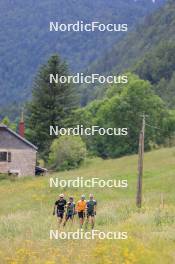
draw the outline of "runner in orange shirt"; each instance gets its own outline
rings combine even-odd
[[[76,210],[78,213],[78,215],[80,223],[80,229],[82,229],[85,217],[86,208],[86,204],[85,195],[82,195],[81,198],[82,199],[77,202]]]

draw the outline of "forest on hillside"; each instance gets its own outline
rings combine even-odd
[[[175,38],[175,1],[169,0],[167,4],[151,15],[147,16],[144,21],[125,37],[114,45],[112,49],[104,55],[101,59],[94,62],[88,69],[88,73],[96,72],[105,74],[112,73],[116,74],[125,72],[129,70],[138,74],[142,78],[149,80],[152,84],[156,84],[154,87],[155,92],[164,99],[169,107],[173,107],[175,95],[175,89],[173,89],[174,67],[175,64],[174,59],[175,48],[174,44]],[[88,85],[90,86],[83,87],[82,100],[83,105],[92,100],[103,96],[104,87],[95,85],[97,86]]]
[[[123,34],[113,34],[109,33],[100,34],[100,32],[90,35],[86,33],[72,34],[71,32],[61,34],[48,31],[50,20],[58,20],[66,22],[75,22],[78,20],[83,20],[86,22],[96,20],[102,21],[105,23],[113,22],[118,23],[128,23],[130,30],[146,15],[153,11],[166,1],[162,0],[157,0],[154,5],[152,1],[144,0],[137,1],[129,0],[120,0],[116,1],[110,0],[84,1],[78,0],[74,1],[70,0],[67,1],[59,0],[48,1],[50,0],[39,1],[29,0],[26,4],[23,0],[15,1],[0,1],[0,8],[1,12],[0,21],[1,26],[0,29],[1,40],[0,51],[1,55],[0,68],[0,100],[1,110],[0,114],[7,113],[14,119],[15,115],[14,113],[24,101],[31,97],[31,90],[32,82],[37,71],[41,64],[46,62],[49,57],[54,53],[58,53],[66,60],[70,67],[70,71],[83,71],[95,60],[107,52],[119,38],[123,37]]]

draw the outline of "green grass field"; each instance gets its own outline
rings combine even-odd
[[[135,205],[137,174],[137,155],[111,160],[107,160],[95,159],[88,161],[80,169],[64,172],[54,174],[43,177],[31,178],[28,177],[14,181],[10,180],[0,180],[0,263],[19,264],[41,264],[81,264],[91,263],[94,264],[131,264],[135,263],[142,264],[171,264],[175,263],[175,148],[162,149],[151,152],[145,154],[143,188],[143,206],[141,210],[138,210]],[[82,193],[88,195],[93,192],[98,202],[98,208],[95,229],[106,231],[124,231],[128,232],[128,240],[50,240],[49,235],[50,229],[57,229],[57,225],[56,218],[52,215],[53,205],[57,197],[60,192],[67,196],[74,195],[76,202]],[[82,176],[87,179],[94,177],[98,177],[104,179],[127,179],[129,184],[128,188],[124,189],[105,189],[97,188],[93,189],[83,188],[66,188],[62,189],[49,187],[49,180],[50,176],[62,179],[72,179]],[[74,224],[68,223],[64,230],[67,231],[75,231],[79,228],[76,216]]]

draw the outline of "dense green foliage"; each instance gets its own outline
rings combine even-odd
[[[28,130],[27,131],[27,136],[29,140],[38,146],[41,154],[41,158],[47,158],[48,154],[51,143],[54,138],[49,135],[49,129],[50,125],[54,126],[58,125],[59,127],[65,125],[65,118],[68,118],[71,113],[72,109],[76,106],[76,99],[74,87],[70,84],[50,83],[49,78],[49,73],[58,73],[59,76],[65,75],[66,77],[68,74],[68,70],[66,65],[57,55],[53,55],[49,60],[47,64],[42,66],[37,75],[34,83],[33,90],[33,96],[31,102],[28,103],[27,108],[27,114],[28,118],[27,123]]]
[[[31,95],[31,91],[32,81],[40,65],[46,62],[49,57],[54,53],[59,53],[62,57],[68,61],[73,71],[83,71],[87,66],[104,53],[117,41],[121,34],[103,33],[99,32],[87,33],[82,33],[66,32],[68,33],[49,32],[49,21],[59,21],[67,23],[74,23],[78,20],[82,20],[86,22],[97,20],[103,23],[128,23],[131,29],[138,21],[138,20],[158,7],[165,0],[157,0],[155,5],[151,0],[141,0],[136,2],[133,0],[107,0],[100,0],[92,1],[86,0],[82,1],[62,0],[45,0],[41,1],[29,0],[26,2],[22,0],[14,1],[0,1],[0,8],[1,12],[0,21],[1,26],[0,29],[1,42],[0,49],[1,58],[0,63],[0,106],[3,116],[8,112],[12,117],[15,109],[11,110],[14,104],[18,105],[27,100]]]
[[[154,87],[156,93],[166,100],[169,106],[173,106],[174,102],[175,90],[173,86],[173,74],[175,62],[174,54],[175,28],[175,1],[170,0],[169,2],[157,11],[145,18],[144,22],[139,25],[135,30],[131,32],[123,39],[116,43],[111,50],[104,55],[101,59],[96,61],[89,68],[89,72],[110,73],[118,74],[128,69],[134,71],[135,71],[135,64],[138,64],[137,71],[141,78],[145,78],[152,82],[153,79],[157,78],[156,82],[161,80],[160,87],[159,86]],[[99,91],[104,87],[98,87],[88,86],[83,92],[82,99],[82,103],[85,104],[89,101],[99,97]]]
[[[139,76],[143,79],[148,80],[154,85],[154,88],[157,94],[162,97],[169,107],[174,107],[175,105],[175,43],[173,42],[161,42],[153,51],[146,54],[142,60],[136,65],[135,70]]]
[[[84,142],[82,140],[80,136],[62,136],[59,138],[54,140],[52,143],[50,150],[49,158],[49,162],[50,168],[54,169],[55,170],[66,170],[78,167],[83,160],[85,159],[86,155],[86,146]]]
[[[146,128],[146,132],[145,149],[150,149],[153,144],[163,144],[166,138],[170,136],[172,132],[170,128],[172,122],[168,122],[169,118],[169,114],[162,100],[153,92],[150,82],[139,79],[136,75],[128,74],[129,78],[128,84],[118,86],[114,85],[107,89],[106,97],[102,100],[94,101],[86,107],[76,111],[75,118],[77,124],[83,124],[85,127],[95,125],[106,128],[110,127],[123,128],[128,128],[128,136],[111,136],[105,135],[103,136],[97,135],[89,137],[83,137],[89,150],[94,154],[104,157],[115,157],[131,153],[136,153],[138,149],[138,137],[141,127],[142,119],[141,115],[144,113],[148,115],[147,120],[148,125]]]
[[[127,129],[128,135],[102,135],[97,134],[89,136],[83,135],[82,137],[90,154],[99,156],[105,158],[112,157],[112,158],[128,154],[135,153],[138,151],[138,136],[141,128],[142,114],[148,115],[147,120],[145,148],[147,150],[158,145],[170,142],[174,135],[175,128],[173,123],[175,116],[173,110],[170,114],[161,98],[155,94],[149,81],[142,80],[136,75],[128,73],[128,84],[121,84],[109,85],[105,87],[105,96],[100,100],[96,100],[90,103],[85,107],[74,110],[75,103],[74,90],[72,85],[64,84],[49,84],[49,73],[55,73],[59,72],[60,76],[68,74],[66,66],[57,56],[52,56],[47,65],[42,67],[36,79],[33,91],[33,99],[28,105],[28,127],[27,134],[28,138],[39,147],[40,156],[46,161],[50,152],[49,163],[53,169],[67,169],[78,166],[80,164],[82,153],[84,149],[81,144],[71,137],[69,141],[67,137],[62,137],[53,141],[56,136],[50,136],[49,131],[50,125],[60,127],[73,127],[77,125],[83,125],[85,128],[93,126],[97,126],[103,128]]]

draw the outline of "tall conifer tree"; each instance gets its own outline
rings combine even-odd
[[[37,145],[42,158],[47,159],[51,143],[54,137],[49,135],[50,125],[62,127],[66,126],[66,119],[70,116],[72,111],[76,106],[76,101],[75,90],[72,84],[64,83],[66,84],[52,82],[50,84],[50,74],[58,74],[58,76],[68,76],[68,68],[65,62],[62,61],[58,55],[54,55],[49,59],[47,64],[42,66],[38,72],[33,85],[32,100],[28,103],[27,108],[27,124],[28,128],[27,133],[28,137],[33,143]]]

